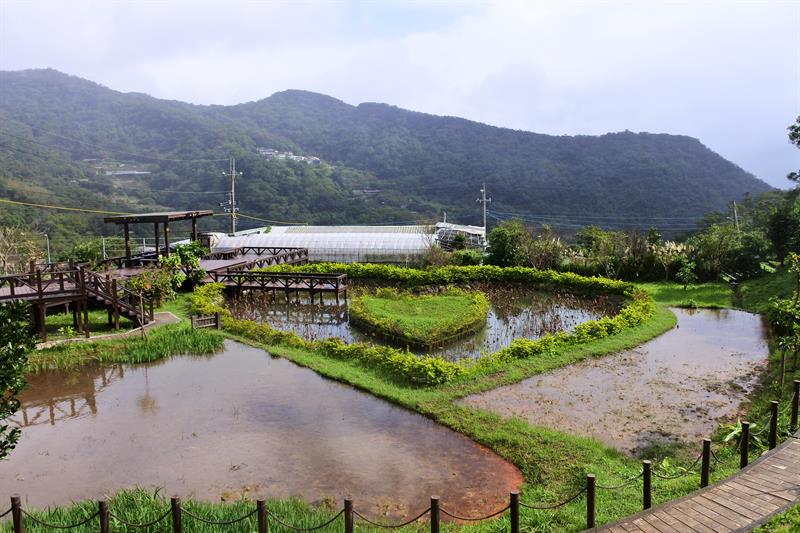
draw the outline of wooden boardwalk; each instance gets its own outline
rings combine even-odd
[[[657,533],[696,532],[709,533],[749,531],[764,523],[775,514],[800,503],[800,431],[794,436],[732,476],[717,483],[676,500],[670,501],[617,522],[597,528],[591,531],[622,533],[631,532]]]

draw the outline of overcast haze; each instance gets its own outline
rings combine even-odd
[[[500,126],[552,134],[596,134],[624,130],[685,134],[696,137],[717,152],[774,186],[786,187],[785,174],[800,167],[800,152],[787,144],[786,129],[800,111],[800,2],[628,3],[395,3],[365,4],[345,2],[308,3],[246,2],[18,2],[0,0],[0,70],[50,67],[98,82],[117,90],[143,92],[158,97],[200,103],[230,104],[260,99],[283,89],[304,89],[328,94],[350,103],[383,102],[418,111],[458,116]]]

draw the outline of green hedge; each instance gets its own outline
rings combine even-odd
[[[268,325],[234,318],[224,305],[223,290],[225,285],[214,283],[198,287],[190,298],[195,312],[207,315],[220,311],[223,329],[234,334],[267,344],[281,344],[315,350],[329,357],[346,360],[353,360],[366,367],[384,371],[396,380],[417,385],[435,385],[447,382],[465,373],[464,368],[457,364],[430,356],[419,357],[409,352],[385,346],[375,346],[365,343],[347,344],[340,339],[329,339],[321,341],[308,341],[294,333],[274,329]]]
[[[563,332],[547,335],[536,340],[516,339],[508,346],[494,353],[481,356],[475,360],[452,362],[429,356],[419,357],[407,351],[364,343],[347,344],[339,338],[320,341],[308,341],[291,332],[278,331],[267,325],[234,318],[224,306],[222,284],[208,284],[196,289],[191,299],[196,312],[203,314],[221,313],[223,328],[232,333],[268,344],[282,344],[314,350],[328,357],[356,361],[365,367],[379,369],[398,381],[425,386],[442,384],[477,373],[485,373],[500,369],[511,360],[548,355],[561,348],[604,338],[640,324],[652,317],[655,311],[655,303],[648,294],[631,283],[606,278],[581,276],[577,274],[538,270],[522,267],[504,268],[493,266],[474,266],[416,269],[374,264],[358,264],[319,263],[310,265],[277,267],[268,270],[324,273],[343,272],[351,278],[401,282],[408,286],[435,285],[475,282],[518,282],[553,288],[566,288],[576,292],[616,294],[626,297],[628,301],[617,315],[586,322],[578,326],[570,333]]]
[[[490,305],[488,297],[480,291],[468,291],[451,287],[440,293],[416,295],[406,291],[386,287],[377,289],[374,293],[364,293],[351,297],[349,304],[350,323],[392,340],[424,348],[442,344],[452,339],[476,332],[485,327]],[[406,314],[402,311],[396,313],[379,309],[389,302],[397,302],[401,305],[412,307],[419,305],[434,304],[437,308],[429,310],[435,318],[421,318]],[[436,299],[451,297],[468,306],[466,309],[456,311],[446,306],[445,301]]]
[[[560,272],[522,267],[509,267],[505,268],[491,265],[469,266],[452,266],[423,269],[408,268],[390,265],[363,263],[315,263],[306,265],[283,265],[266,268],[262,270],[277,272],[346,273],[349,278],[401,282],[408,286],[444,285],[473,282],[513,282],[530,283],[550,287],[567,287],[573,290],[583,292],[599,292],[626,295],[636,287],[632,283],[600,277],[589,277],[569,272]]]

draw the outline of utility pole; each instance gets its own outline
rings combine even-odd
[[[735,225],[736,231],[739,232],[740,230],[738,212],[736,201],[734,200],[732,205]]]
[[[483,216],[483,222],[484,234],[486,234],[487,228],[487,204],[492,202],[492,197],[487,198],[487,192],[485,182],[480,190],[481,196],[476,201],[482,204]]]
[[[239,210],[236,203],[235,192],[235,181],[237,177],[241,177],[243,173],[236,173],[235,158],[231,157],[230,160],[230,166],[229,173],[224,173],[222,174],[231,178],[231,186],[227,203],[219,203],[220,207],[223,207],[225,212],[231,213],[230,233],[235,235],[236,227],[236,214]]]

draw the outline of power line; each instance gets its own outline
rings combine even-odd
[[[557,218],[582,218],[605,219],[638,220],[642,220],[646,221],[651,220],[697,220],[701,217],[692,217],[688,216],[682,217],[672,217],[644,216],[626,215],[622,216],[618,215],[581,215],[559,214],[548,214],[544,213],[530,214],[524,214],[499,211],[493,211],[494,213],[503,215],[524,217],[527,216],[545,216]]]
[[[97,214],[120,215],[130,215],[135,213],[119,212],[87,209],[62,206],[57,206],[45,204],[41,204],[9,200],[0,198],[0,203],[43,208],[90,213]]]

